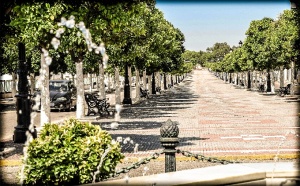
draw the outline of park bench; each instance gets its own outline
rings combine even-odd
[[[291,84],[287,84],[287,86],[281,87],[280,88],[278,94],[279,96],[283,96],[291,94],[290,93]]]
[[[140,89],[140,97],[143,98],[147,98],[148,100],[149,96],[148,90],[143,90],[141,87]]]
[[[94,115],[99,114],[101,116],[110,115],[110,111],[109,109],[110,105],[111,104],[107,103],[108,98],[104,99],[98,99],[97,96],[98,95],[86,93],[85,95],[85,99],[88,106],[88,111],[87,116],[91,115],[92,114]]]

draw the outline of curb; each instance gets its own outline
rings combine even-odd
[[[261,160],[259,161],[267,160],[271,160],[275,161],[275,158],[276,155],[272,154],[263,154],[259,155],[240,155],[220,156],[210,156],[207,158],[214,158],[222,160],[232,161],[236,161],[255,160]],[[0,167],[1,167],[8,166],[6,167],[21,166],[22,164],[22,160],[8,160],[2,159],[4,160],[0,160]],[[278,155],[278,160],[276,160],[276,161],[285,160],[295,160],[300,158],[300,153],[296,153],[298,154],[286,154]],[[147,157],[125,157],[121,163],[135,163]],[[202,161],[192,157],[187,157],[182,155],[178,155],[177,157],[176,155],[176,161]],[[166,159],[163,157],[159,157],[156,159],[152,161],[163,161]]]

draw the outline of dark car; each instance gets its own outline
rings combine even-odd
[[[56,109],[60,110],[69,111],[73,108],[76,109],[76,89],[71,80],[50,80],[49,82],[50,102],[50,109]],[[34,95],[33,98],[33,103],[35,103],[36,97],[41,94],[38,90]],[[38,100],[39,104],[37,102],[38,108],[40,108],[40,100]]]

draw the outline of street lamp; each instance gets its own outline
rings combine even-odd
[[[300,3],[296,0],[290,0],[291,5],[291,9],[297,9],[298,3]]]
[[[25,143],[27,139],[27,137],[26,133],[29,132],[35,139],[37,136],[37,131],[34,129],[32,132],[29,128],[30,124],[30,114],[31,110],[30,105],[30,96],[28,93],[28,82],[27,78],[29,65],[26,61],[25,52],[25,47],[24,43],[20,43],[18,44],[19,54],[19,66],[18,73],[19,77],[18,88],[18,93],[16,96],[17,100],[16,101],[17,121],[17,125],[15,128],[13,138],[14,143]]]
[[[129,81],[128,68],[132,68],[128,65],[127,61],[125,64],[125,78],[124,76],[125,80],[124,91],[124,95],[123,104],[132,104],[132,101],[130,95],[130,88]]]
[[[241,47],[243,43],[240,39],[239,43],[239,47]]]

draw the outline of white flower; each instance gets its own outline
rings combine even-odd
[[[57,49],[60,44],[60,42],[55,36],[53,39],[52,37],[51,43],[55,50]]]
[[[72,28],[75,26],[75,20],[73,19],[69,19],[71,20],[67,20],[65,25],[67,26],[65,27]]]
[[[136,144],[134,148],[134,153],[137,153],[138,152],[138,148],[139,144]]]
[[[119,104],[116,104],[115,106],[116,112],[120,113],[122,108],[123,107]]]
[[[82,22],[79,22],[78,26],[79,30],[83,31],[85,28],[84,22],[80,21]]]
[[[118,136],[120,137],[117,137],[117,141],[120,142],[122,142],[122,137]]]
[[[91,47],[94,49],[98,47],[97,46],[95,43],[91,43]]]
[[[111,129],[117,129],[119,125],[117,122],[112,122],[111,125]]]
[[[47,56],[45,59],[46,64],[49,66],[51,65],[52,59],[51,57]]]
[[[115,116],[115,121],[120,121],[120,117],[119,113],[116,113]]]
[[[61,19],[61,23],[60,21],[61,25],[65,25],[67,20],[65,19],[67,18],[62,17]]]
[[[104,43],[101,43],[99,48],[102,56],[105,54],[105,50]]]

